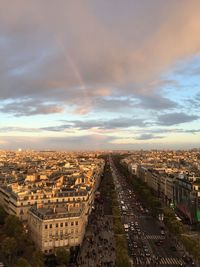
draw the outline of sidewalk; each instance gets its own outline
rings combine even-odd
[[[115,267],[115,243],[114,234],[112,230],[113,228],[112,216],[106,215],[104,213],[104,205],[96,201],[95,204],[95,208],[92,212],[89,219],[88,225],[82,247],[77,259],[77,263],[76,267],[99,267],[104,266],[111,267]]]

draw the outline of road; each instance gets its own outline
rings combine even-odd
[[[133,266],[160,266],[164,267],[193,266],[188,263],[186,264],[183,259],[183,251],[179,248],[175,239],[168,233],[166,231],[162,221],[158,221],[156,218],[152,217],[150,213],[141,203],[139,198],[129,184],[128,184],[126,179],[117,169],[111,157],[110,158],[110,165],[116,189],[118,196],[119,205],[121,212],[122,219],[124,224],[125,232],[128,245],[130,258]]]

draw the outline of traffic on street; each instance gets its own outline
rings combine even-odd
[[[195,266],[195,265],[191,258],[185,254],[185,252],[176,239],[171,236],[167,231],[163,223],[163,218],[158,219],[153,217],[148,209],[144,205],[139,197],[127,182],[126,178],[118,171],[111,157],[110,158],[110,166],[112,173],[118,198],[119,206],[124,227],[130,259],[132,266],[169,266],[173,267],[184,266]]]

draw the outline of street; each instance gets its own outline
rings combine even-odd
[[[183,252],[176,241],[166,230],[162,222],[151,216],[150,211],[146,209],[140,200],[131,187],[127,182],[124,176],[118,172],[111,158],[110,159],[110,164],[118,197],[121,214],[124,225],[124,228],[128,245],[130,258],[133,266],[176,266],[195,266],[193,265],[185,264],[183,257]]]

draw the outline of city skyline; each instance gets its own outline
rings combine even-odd
[[[17,0],[12,3],[2,0],[1,4],[0,17],[0,55],[1,59],[0,72],[1,89],[0,94],[0,149],[54,149],[58,150],[139,149],[163,148],[184,149],[200,147],[200,91],[199,87],[200,59],[200,38],[199,34],[200,20],[200,2],[195,0],[189,1],[170,0],[166,2],[154,0],[142,1],[129,0],[123,1],[114,0],[106,1],[60,1],[56,6],[54,1],[47,1]]]

